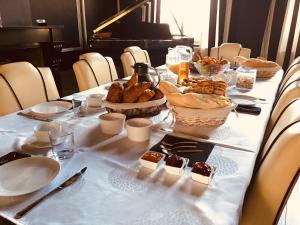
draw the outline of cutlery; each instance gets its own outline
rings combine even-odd
[[[183,148],[181,147],[180,149],[176,150],[173,148],[166,148],[165,146],[161,145],[160,144],[161,150],[165,153],[169,154],[171,153],[172,155],[172,151],[176,152],[177,153],[197,153],[205,151],[201,149],[195,149],[195,147],[192,147],[192,149],[186,149],[186,147],[188,148],[191,146],[186,146]]]
[[[241,145],[231,144],[223,143],[225,142],[221,141],[215,139],[199,137],[186,134],[176,131],[176,133],[173,129],[167,128],[168,129],[162,128],[158,129],[163,133],[167,132],[167,134],[177,137],[188,139],[196,140],[194,141],[209,143],[226,148],[231,149],[247,152],[254,153],[255,151]]]
[[[48,197],[58,192],[71,185],[79,179],[84,173],[87,169],[87,167],[85,167],[71,177],[65,181],[57,187],[45,195],[41,197],[35,201],[31,204],[27,206],[23,209],[16,213],[15,217],[13,218],[18,219],[19,219],[37,205]]]
[[[162,143],[163,145],[172,147],[176,145],[180,145],[184,144],[182,145],[186,144],[190,144],[193,145],[191,144],[197,145],[198,142],[194,141],[185,141],[179,142],[169,143],[165,141],[162,141]]]

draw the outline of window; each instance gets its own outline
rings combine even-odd
[[[161,15],[160,19],[161,23],[169,23],[171,32],[174,35],[180,35],[179,27],[184,35],[194,37],[195,41],[195,44],[200,46],[200,48],[205,49],[208,47],[209,21],[210,11],[210,0],[161,0]]]

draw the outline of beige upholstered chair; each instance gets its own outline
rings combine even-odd
[[[240,43],[224,43],[220,46],[211,48],[210,56],[219,59],[225,59],[229,61],[230,61],[231,64],[235,63],[234,58],[236,56],[242,56],[248,58],[250,58],[251,53],[251,49],[247,48],[243,48]]]
[[[271,144],[280,132],[288,125],[298,120],[300,120],[300,110],[299,112],[300,106],[300,97],[295,99],[290,102],[286,106],[282,111],[274,123],[273,127],[270,130],[268,134],[265,134],[265,143],[262,148],[257,158],[257,163],[259,163],[265,155]]]
[[[299,63],[292,65],[294,66],[289,67],[285,73],[281,83],[280,84],[278,91],[279,94],[287,85],[295,80],[300,78],[300,61],[299,59]]]
[[[151,66],[151,63],[150,58],[147,51],[140,48],[136,46],[132,46],[125,49],[124,48],[124,52],[121,56],[122,66],[123,64],[124,77],[133,75],[134,71],[135,70],[131,67],[136,63],[141,62],[146,63]]]
[[[95,52],[83,54],[79,57],[80,60],[72,65],[74,70],[78,85],[80,91],[82,91],[99,86],[100,85],[111,82],[118,78],[118,77],[114,63],[111,57],[105,57],[100,54]]]
[[[300,153],[299,149],[300,143],[300,122],[298,121],[288,127],[275,138],[268,151],[262,161],[253,177],[248,189],[244,202],[240,225],[272,225],[276,223],[290,191],[292,188],[292,184],[296,181],[296,177],[299,175],[300,159]]]
[[[36,68],[31,64],[27,62],[17,62],[15,63],[6,64],[0,66],[0,110],[0,116],[27,108],[39,103],[45,102],[49,100],[55,100],[59,98],[59,94],[52,74],[50,68]]]
[[[269,120],[267,128],[267,132],[269,132],[273,126],[275,121],[276,121],[282,111],[289,103],[291,101],[296,98],[300,97],[300,79],[299,79],[292,82],[281,91],[277,97],[276,101],[275,99],[275,104]]]

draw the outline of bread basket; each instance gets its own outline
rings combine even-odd
[[[154,116],[160,113],[163,107],[163,105],[166,101],[166,100],[165,96],[163,98],[156,100],[139,103],[112,103],[108,101],[104,101],[104,107],[105,105],[107,111],[110,112],[115,112],[125,114],[127,119],[129,118],[146,117]]]
[[[280,66],[274,67],[244,67],[243,65],[244,68],[249,69],[256,69],[257,71],[256,77],[259,78],[270,78],[274,76],[281,68]]]
[[[172,113],[176,120],[176,124],[182,125],[185,126],[195,126],[199,127],[206,126],[217,126],[221,125],[226,121],[227,117],[231,111],[235,109],[237,105],[236,104],[232,102],[231,105],[222,108],[208,109],[198,109],[188,108],[170,105],[171,104],[167,104],[168,107]]]

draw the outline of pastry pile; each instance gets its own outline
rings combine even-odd
[[[184,93],[190,93],[209,94],[214,94],[224,96],[226,95],[226,90],[227,86],[225,81],[215,81],[203,78],[198,80],[196,81],[198,82],[193,82],[189,83],[188,87],[184,90]]]
[[[151,88],[151,83],[149,82],[144,82],[138,83],[138,75],[134,74],[129,81],[125,83],[115,82],[110,86],[106,100],[113,103],[137,103],[150,101],[160,99],[164,97],[164,94],[157,88]]]

